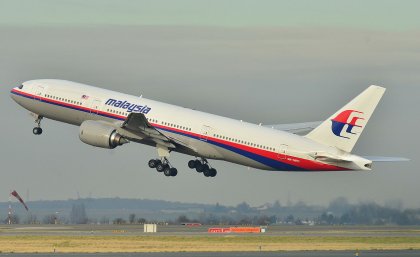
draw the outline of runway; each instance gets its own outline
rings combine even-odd
[[[210,226],[190,227],[179,225],[158,225],[157,229],[157,233],[143,233],[143,225],[97,225],[93,224],[79,225],[69,225],[59,224],[57,225],[0,225],[0,236],[27,235],[34,235],[32,236],[42,235],[46,236],[51,235],[78,235],[82,236],[86,235],[105,236],[117,235],[138,236],[223,236],[227,234],[209,234],[207,231]],[[320,226],[293,226],[281,225],[279,226],[270,226],[266,229],[267,233],[255,234],[244,234],[242,235],[236,234],[236,236],[285,236],[311,237],[318,236],[341,237],[420,237],[420,226]]]
[[[38,257],[81,257],[85,256],[94,257],[212,257],[216,256],[225,257],[355,257],[355,251],[294,251],[292,252],[209,252],[201,253],[203,252],[185,253],[106,253],[84,254],[69,254],[59,253],[37,254],[18,254],[14,253],[10,254],[0,254],[0,257],[4,256],[23,257],[35,256]],[[416,257],[420,256],[420,250],[406,250],[402,251],[359,251],[359,257]]]
[[[239,234],[235,233],[221,234],[214,234],[208,233],[208,226],[190,227],[177,225],[171,226],[166,225],[158,226],[157,233],[143,233],[143,225],[70,225],[59,224],[55,225],[0,225],[0,256],[7,256],[7,253],[14,253],[13,256],[34,256],[20,253],[40,253],[35,256],[148,256],[153,257],[180,256],[200,256],[204,257],[217,255],[229,257],[276,256],[355,256],[357,249],[361,251],[359,256],[420,256],[420,227],[416,226],[274,226],[268,227],[265,233],[253,234]]]

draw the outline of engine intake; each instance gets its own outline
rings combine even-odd
[[[83,122],[80,126],[79,133],[79,137],[81,141],[87,144],[98,147],[110,149],[114,149],[116,147],[124,144],[129,142],[129,141],[117,133],[116,129],[109,125],[103,122],[97,121],[88,120]]]

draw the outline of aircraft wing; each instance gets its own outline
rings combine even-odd
[[[134,141],[147,140],[153,141],[157,144],[171,148],[176,148],[172,140],[164,135],[160,132],[148,122],[147,118],[141,113],[130,113],[127,118],[118,130],[119,133],[130,140]]]
[[[265,125],[263,126],[270,127],[276,129],[299,135],[305,135],[322,123],[321,121],[316,121],[314,122],[295,123],[289,124],[281,124],[269,125]]]
[[[180,148],[187,149],[190,151],[197,151],[183,142],[173,138],[168,137],[163,134],[152,125],[148,121],[144,114],[140,113],[130,113],[127,117],[123,124],[117,129],[120,134],[131,141],[139,142],[144,140],[154,142],[158,146],[169,148]]]

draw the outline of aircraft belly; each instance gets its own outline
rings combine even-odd
[[[75,125],[79,125],[83,122],[84,118],[86,115],[78,110],[74,110],[59,106],[52,106],[45,103],[41,105],[47,105],[47,109],[43,112],[41,112],[44,117],[55,120]]]
[[[222,153],[224,157],[224,160],[233,163],[259,169],[268,170],[272,170],[274,169],[270,167],[252,159],[226,149],[219,147],[218,147]]]
[[[87,114],[77,110],[69,109],[65,107],[55,105],[30,98],[20,97],[19,104],[28,110],[32,112],[42,116],[50,119],[67,123],[75,125],[80,125],[85,119],[85,117]]]
[[[224,160],[230,162],[242,165],[255,168],[269,170],[274,170],[269,166],[265,165],[259,162],[245,156],[226,149],[220,146],[214,145],[209,141],[188,136],[181,135],[176,133],[172,133],[167,131],[163,131],[164,134],[170,137],[180,141],[187,145],[191,149],[195,149],[196,152],[192,151],[183,151],[181,146],[181,149],[174,149],[174,151],[180,152],[194,156],[201,157],[209,159]]]
[[[176,151],[196,156],[199,156],[204,158],[215,159],[223,159],[223,155],[221,155],[215,147],[203,141],[195,139],[189,136],[182,135],[177,133],[173,133],[168,131],[161,131],[162,133],[170,138],[173,138],[177,143],[177,141],[181,143],[186,147],[178,147],[181,149],[175,149],[175,152]],[[189,150],[187,150],[188,147]]]

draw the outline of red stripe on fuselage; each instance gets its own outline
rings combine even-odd
[[[268,158],[272,159],[276,161],[299,167],[305,170],[324,171],[328,171],[347,170],[347,169],[340,167],[328,164],[318,162],[297,157],[288,155],[284,155],[284,158],[280,159],[280,153],[270,151],[262,149],[256,148],[241,144],[235,143],[217,138],[207,136],[206,139],[208,141],[212,141],[239,149]],[[202,138],[202,135],[190,132],[157,124],[154,124],[150,123],[157,128],[159,128],[172,131],[176,133],[180,133],[185,134],[198,139]]]
[[[257,148],[224,140],[218,138],[206,136],[205,139],[208,141],[212,141],[258,155],[283,163],[301,168],[304,170],[321,171],[329,171],[348,170],[348,169],[332,165],[288,155]],[[66,107],[74,108],[75,109],[99,114],[103,116],[122,120],[126,119],[126,116],[116,114],[85,107],[64,102],[53,99],[47,98],[17,90],[13,88],[12,92],[25,96],[33,98],[35,100],[41,100],[47,103],[51,103]],[[154,127],[170,131],[176,133],[184,134],[199,140],[203,138],[202,135],[187,131],[158,124],[151,123]],[[280,158],[281,155],[285,157]]]

